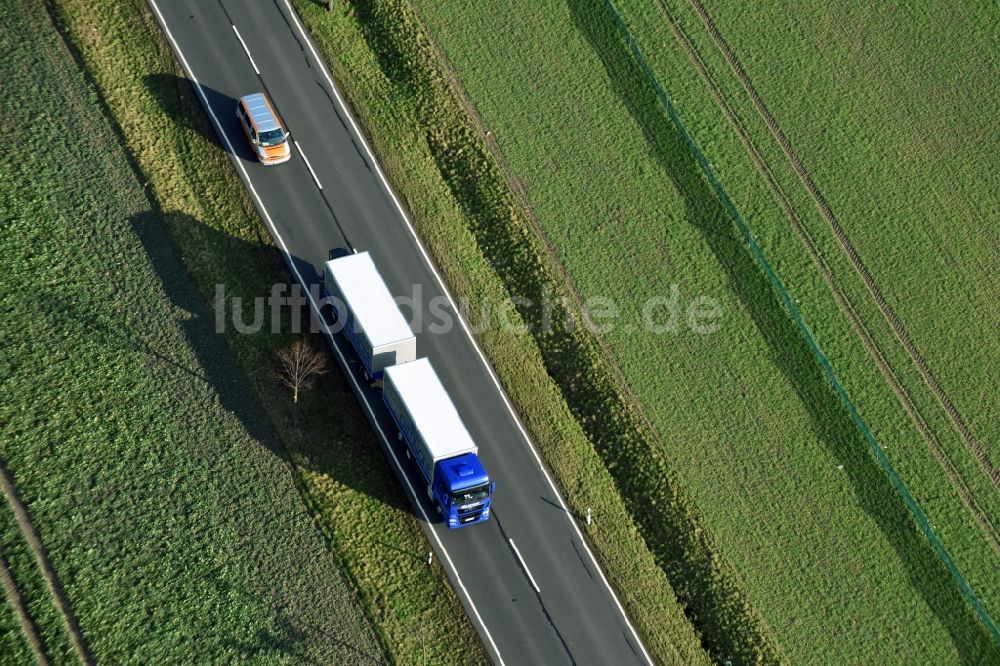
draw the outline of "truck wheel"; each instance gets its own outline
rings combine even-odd
[[[408,446],[405,449],[405,453],[406,457],[408,460],[412,460],[412,454]]]
[[[442,510],[440,506],[438,505],[436,505],[436,510],[438,514],[442,514]]]
[[[403,436],[401,432],[397,432],[397,439],[398,441],[402,441],[403,440]],[[408,451],[407,452],[408,454]]]

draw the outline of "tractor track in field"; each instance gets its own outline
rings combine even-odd
[[[846,255],[858,273],[877,306],[920,373],[925,383],[929,387],[944,409],[952,423],[995,488],[1000,489],[1000,472],[993,464],[984,448],[968,427],[950,398],[941,386],[912,341],[904,326],[886,300],[881,290],[836,218],[825,198],[811,177],[783,131],[759,95],[735,54],[718,29],[701,0],[688,0],[732,71],[746,91],[756,111],[768,127],[773,137],[781,147],[796,174],[830,227]]]
[[[4,556],[2,544],[0,546],[0,582],[6,594],[8,600],[17,618],[22,631],[34,654],[39,666],[48,666],[49,663],[36,625],[29,613],[15,581],[10,571]]]
[[[55,573],[45,548],[15,485],[14,479],[7,468],[5,460],[0,457],[0,487],[10,505],[21,533],[34,555],[40,571],[45,581],[54,605],[60,613],[80,661],[87,666],[91,666],[94,662],[83,636],[82,631]]]
[[[662,1],[656,0],[657,7],[674,36],[684,49],[718,105],[737,134],[746,151],[765,180],[813,262],[819,269],[825,283],[878,367],[900,402],[974,518],[995,552],[1000,556],[1000,534],[987,513],[979,505],[959,472],[913,401],[910,395],[876,343],[861,317],[847,296],[841,289],[831,268],[819,251],[814,240],[807,230],[785,191],[777,181],[765,159],[751,138],[693,44]]]

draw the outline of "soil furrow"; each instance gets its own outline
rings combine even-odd
[[[32,522],[4,460],[0,457],[0,486],[10,505],[22,534],[33,553],[48,588],[54,604],[59,611],[79,657],[83,664],[90,666],[93,661],[80,627],[58,579],[39,536]]]
[[[15,581],[11,573],[4,557],[2,546],[0,546],[0,584],[4,589],[8,600],[17,617],[18,621],[23,633],[34,653],[39,666],[48,666],[49,662],[46,655],[37,627],[31,618]]]

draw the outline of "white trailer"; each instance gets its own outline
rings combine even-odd
[[[411,329],[374,264],[367,251],[330,260],[324,264],[324,286],[346,335],[354,347],[369,377],[376,378],[381,377],[386,367],[411,362],[416,358],[416,339]]]
[[[428,483],[432,483],[435,465],[444,460],[467,454],[478,454],[478,448],[462,422],[458,412],[427,358],[423,358],[408,364],[386,368],[383,397],[397,423]]]

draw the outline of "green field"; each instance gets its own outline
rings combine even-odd
[[[724,558],[739,574],[741,585],[791,661],[896,659],[983,660],[997,650],[915,526],[751,257],[616,32],[600,2],[553,6],[416,2],[527,195],[542,228],[582,294],[607,296],[620,306],[619,325],[603,335],[640,403],[667,446],[667,457]],[[783,224],[755,230],[769,254],[780,248],[776,263],[823,343],[838,341],[829,351],[852,392],[870,378],[872,387],[858,396],[863,411],[969,579],[990,608],[997,608],[996,555],[962,502],[836,306],[800,242]],[[716,334],[701,336],[688,329],[658,337],[637,326],[645,298],[668,295],[674,283],[685,300],[708,295],[722,304],[722,327]],[[735,137],[725,135],[725,119],[717,108],[688,100],[711,99],[689,63],[662,77],[683,101],[680,112],[711,159],[730,165]],[[747,218],[780,221],[781,212],[758,183],[719,168]],[[652,37],[646,50],[657,54],[657,69],[688,58],[666,32]],[[631,19],[657,13],[630,5],[626,13]],[[744,154],[739,167],[755,174]]]
[[[30,647],[19,627],[18,620],[13,609],[8,602],[0,608],[0,651],[13,663],[30,663],[34,657]]]
[[[814,332],[859,406],[951,553],[976,590],[996,615],[998,590],[996,578],[1000,498],[968,440],[960,435],[889,325],[813,201],[783,155],[691,5],[674,1],[665,3],[626,3],[625,16],[661,81],[669,81],[670,93],[683,115],[694,120],[696,139],[711,150],[709,157],[775,265],[798,299]],[[879,244],[901,243],[900,256],[912,257],[911,261],[868,260],[863,240],[838,216],[905,331],[919,350],[961,337],[950,335],[953,329],[982,337],[978,347],[988,350],[995,341],[976,332],[989,329],[989,300],[994,297],[981,255],[991,254],[986,245],[966,251],[961,240],[941,246],[923,244],[921,234],[911,234],[903,219],[894,225],[884,221],[878,233]],[[920,290],[896,288],[879,273],[908,272],[934,284],[967,282],[961,298],[982,302],[973,308],[981,322],[957,312],[943,313],[931,329],[893,302],[909,303],[925,298]],[[959,364],[981,373],[965,395],[986,396],[977,383],[991,384],[992,368],[964,355],[971,350],[959,345],[954,352],[938,356],[942,364]],[[893,199],[893,182],[841,177],[843,195],[859,196],[859,181],[872,188],[861,195],[880,206]],[[847,139],[834,137],[826,144],[847,146],[846,156],[827,151],[813,160],[873,158]],[[886,152],[910,145],[898,137],[900,132],[920,131],[916,117],[911,128],[904,123],[882,137]],[[855,129],[875,120],[863,114],[846,112],[836,117],[835,128],[849,121]],[[933,56],[961,68],[969,65],[948,44]],[[962,214],[957,207],[950,217],[943,212],[928,226],[951,227]],[[943,176],[938,172],[925,172],[927,191],[940,191]],[[966,420],[972,427],[971,439],[986,444],[992,435]],[[865,40],[865,48],[876,51],[890,47],[887,41]],[[944,261],[938,254],[956,251],[968,261]],[[988,160],[987,154],[969,152],[969,165]],[[945,384],[944,388],[963,414],[958,393]],[[813,244],[812,262],[803,264],[803,249]],[[776,200],[784,193],[791,211],[782,211]],[[747,154],[756,149],[764,164],[753,164]],[[709,83],[718,87],[723,101],[709,95]],[[820,264],[826,267],[829,284],[818,279]],[[914,90],[890,90],[900,101]],[[837,202],[821,183],[826,198],[837,212]],[[818,126],[801,132],[812,139],[819,135]],[[934,357],[921,353],[936,376]],[[800,34],[793,32],[785,40],[796,45]],[[884,358],[884,367],[876,369],[873,358]],[[790,124],[782,122],[784,132],[794,138]],[[921,199],[912,200],[916,209],[928,204]],[[950,123],[960,130],[967,118]],[[744,130],[744,141],[737,140],[737,129]],[[876,169],[888,168],[880,156]],[[774,47],[777,36],[762,42]],[[914,39],[913,44],[926,48],[926,43]],[[924,345],[937,335],[938,343]]]
[[[33,555],[18,526],[10,506],[5,498],[0,505],[0,548],[15,586],[30,620],[37,632],[38,639],[51,663],[69,663],[75,660],[75,652],[69,635],[58,612],[52,602],[44,580]],[[12,607],[10,597],[6,597],[5,610],[0,628],[0,654],[9,655],[11,663],[31,663],[34,659],[34,653]]]
[[[984,577],[977,571],[980,560],[993,561],[1000,548],[997,519],[1000,514],[1000,496],[971,448],[957,430],[894,333],[803,186],[797,180],[780,150],[712,43],[696,13],[684,2],[661,4],[630,3],[624,6],[626,18],[644,46],[664,44],[673,48],[645,48],[660,80],[671,81],[671,95],[685,117],[703,120],[693,123],[695,137],[708,148],[717,172],[743,211],[770,258],[796,295],[821,344],[878,435],[915,494],[949,539],[949,548],[963,559],[962,566],[986,588],[996,587],[986,568]],[[936,254],[914,243],[906,270],[919,271],[930,281],[959,279],[964,274],[971,285],[988,285],[988,277],[959,266],[935,272]],[[901,324],[920,350],[922,338],[946,333],[955,326],[940,327],[945,318],[934,332],[920,327],[919,322],[903,316]],[[765,166],[752,164],[745,143],[738,140],[735,128],[742,129]],[[726,118],[709,92],[708,83],[717,84],[731,117]],[[906,314],[892,304],[891,284],[873,272],[892,309],[898,317]],[[969,298],[989,299],[989,288],[966,289]],[[962,349],[943,360],[966,364]],[[782,193],[791,211],[782,211],[775,199]],[[804,247],[813,244],[812,262],[804,262]],[[908,237],[908,231],[882,234],[886,239]],[[971,437],[987,444],[990,438],[973,429]],[[982,365],[982,381],[989,382],[990,367]],[[706,72],[696,73],[695,60],[705,63]],[[970,329],[986,330],[986,322],[972,323]],[[963,329],[969,318],[953,315]],[[685,40],[696,56],[679,48]],[[873,358],[884,358],[884,367],[877,368]],[[825,265],[827,273],[821,281],[819,264]],[[988,308],[982,307],[978,316],[989,317]],[[994,341],[983,339],[981,346],[987,349]],[[969,252],[970,267],[977,261]],[[959,395],[945,387],[954,399]],[[991,552],[979,554],[986,545]]]
[[[17,135],[20,149],[0,156],[2,225],[3,333],[0,452],[14,476],[95,660],[109,663],[183,661],[346,661],[362,654],[381,661],[380,647],[335,559],[310,520],[279,442],[221,340],[212,333],[212,321],[163,232],[158,212],[89,87],[39,7],[7,2],[3,36],[10,68],[0,109],[5,128]],[[66,662],[68,651],[47,597],[34,564],[4,511],[4,547],[55,662]]]
[[[996,79],[988,74],[1000,68],[1000,21],[992,4],[972,1],[959,7],[924,0],[897,6],[831,6],[818,2],[767,2],[755,4],[752,13],[728,3],[709,3],[708,9],[795,148],[932,370],[975,436],[989,451],[995,466],[1000,464],[1000,408],[989,388],[1000,382],[995,360],[1000,354],[1000,340],[986,331],[996,331],[1000,322],[1000,296],[997,291],[998,248],[994,221],[1000,213],[996,159]],[[785,91],[808,88],[808,96],[787,95]]]
[[[0,650],[11,663],[31,663],[34,657],[29,645],[20,629],[16,615],[9,604],[5,604],[0,610]]]

